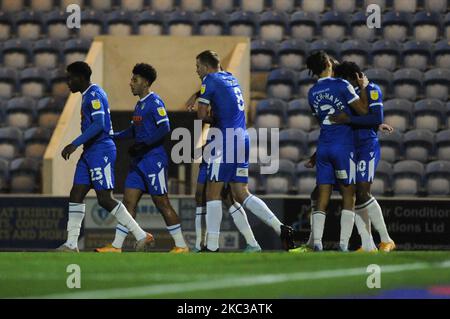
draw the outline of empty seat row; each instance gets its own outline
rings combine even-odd
[[[7,160],[0,158],[0,192],[23,193],[32,193],[40,191],[40,173],[41,161],[29,157],[24,158],[17,158],[9,162]]]

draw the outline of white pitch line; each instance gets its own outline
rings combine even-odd
[[[117,288],[109,289],[57,294],[53,294],[41,296],[27,297],[34,299],[40,298],[45,299],[101,299],[116,298],[147,297],[159,295],[207,290],[213,290],[230,288],[282,283],[290,281],[303,281],[367,275],[366,268],[360,267],[356,268],[329,270],[313,272],[301,272],[285,274],[277,274],[250,276],[244,276],[210,281],[151,285],[125,288]],[[450,268],[450,260],[438,263],[418,263],[381,266],[381,274],[386,273],[391,273],[434,268]]]

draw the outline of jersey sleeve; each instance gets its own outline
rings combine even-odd
[[[164,122],[169,122],[169,120],[165,106],[163,102],[159,99],[155,99],[153,103],[156,104],[151,108],[151,115],[155,121],[156,125],[158,125]]]
[[[382,94],[381,90],[378,86],[374,85],[371,85],[368,89],[368,98],[369,108],[376,107],[381,107],[383,106],[382,99]]]
[[[214,84],[211,77],[208,75],[204,78],[200,91],[200,96],[198,99],[199,102],[205,104],[210,105],[212,99],[214,94]]]
[[[355,89],[354,88],[348,81],[342,80],[341,84],[340,82],[341,89],[345,102],[347,102],[347,104],[350,104],[355,101],[359,99],[359,97],[356,93]]]
[[[92,117],[93,117],[98,114],[105,114],[105,106],[104,104],[96,92],[90,92],[90,93],[86,95],[85,102],[85,108],[91,116]]]

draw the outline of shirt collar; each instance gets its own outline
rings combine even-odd
[[[91,84],[90,84],[88,88],[82,93],[83,96],[87,93],[92,86],[97,85],[93,83]]]
[[[321,81],[326,79],[330,79],[333,77],[322,77],[324,78],[319,78],[318,81]]]
[[[139,100],[139,102],[143,102],[146,98],[153,94],[155,92],[151,92],[146,95],[146,96]]]

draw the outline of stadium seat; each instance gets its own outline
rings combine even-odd
[[[281,67],[299,70],[304,67],[304,62],[306,58],[308,45],[303,40],[295,39],[289,39],[291,40],[286,40],[281,43],[278,53],[279,64]]]
[[[310,195],[311,193],[314,189],[316,185],[316,169],[314,168],[307,168],[306,169],[305,164],[308,160],[304,160],[306,161],[299,162],[296,166],[296,175],[297,185],[296,185],[298,193],[304,195]]]
[[[357,4],[357,0],[336,0],[332,2],[332,10],[338,12],[348,13],[352,13],[356,10]]]
[[[340,55],[342,61],[348,61],[356,63],[361,69],[365,69],[369,61],[368,57],[370,49],[370,45],[367,41],[363,40],[347,40],[341,44],[341,48]]]
[[[431,59],[431,45],[427,42],[422,42],[414,40],[406,42],[403,46],[402,57],[404,67],[409,68],[415,68],[423,71],[427,69],[430,63]]]
[[[23,129],[29,128],[34,119],[35,115],[35,102],[32,98],[26,97],[18,97],[11,99],[7,102],[6,115],[6,121],[8,126],[16,127]]]
[[[18,12],[24,9],[24,0],[2,0],[0,4],[1,5],[0,10],[6,12]]]
[[[365,8],[369,5],[371,4],[375,4],[379,6],[381,10],[381,12],[383,12],[385,11],[387,7],[387,3],[385,2],[389,1],[390,3],[393,1],[389,0],[364,0],[363,8]]]
[[[395,131],[388,135],[386,134],[378,133],[380,147],[381,149],[381,159],[390,163],[393,163],[403,156],[403,134],[397,131]]]
[[[211,7],[214,11],[225,12],[229,12],[233,11],[234,7],[234,0],[211,0]]]
[[[238,2],[238,6],[244,11],[251,12],[260,13],[264,10],[265,2],[264,0],[239,0]]]
[[[325,12],[320,21],[322,38],[330,40],[339,41],[343,41],[347,33],[349,17],[346,14],[337,12]]]
[[[424,172],[424,168],[423,164],[417,161],[410,160],[406,160],[395,163],[393,167],[393,191],[396,196],[403,195],[418,195],[422,190]]]
[[[282,41],[285,34],[288,22],[288,18],[285,13],[281,12],[271,11],[266,11],[261,15],[260,26],[260,38],[264,40],[275,41]]]
[[[234,36],[241,36],[252,37],[257,31],[257,26],[258,16],[254,13],[239,11],[237,11],[231,14],[229,22],[230,34]]]
[[[261,178],[259,165],[254,163],[249,163],[249,167],[248,188],[251,193],[257,193],[261,184]]]
[[[303,11],[297,11],[291,15],[290,26],[291,32],[291,36],[296,39],[301,39],[307,41],[311,41],[315,37],[318,27],[318,17],[316,13],[307,12]]]
[[[97,12],[104,11],[112,11],[115,0],[90,0],[90,8]],[[119,1],[120,5],[123,10],[139,10],[139,8],[134,9],[133,8],[129,9],[123,7],[129,3],[138,2],[143,2],[143,0],[121,0],[123,1]]]
[[[255,40],[251,42],[251,64],[252,70],[259,71],[266,71],[270,70],[275,63],[276,53],[277,48],[275,43],[271,41],[261,40]]]
[[[50,130],[39,127],[34,127],[25,131],[23,141],[24,139],[25,153],[25,157],[29,158],[42,159],[46,149],[48,143],[51,137],[52,133]]]
[[[81,22],[82,26],[79,30],[79,35],[81,38],[91,40],[96,36],[100,35],[104,33],[105,26],[104,17],[101,11],[90,10],[86,10],[81,13]]]
[[[291,12],[295,9],[296,3],[296,1],[294,0],[272,0],[272,9],[277,11],[286,12]]]
[[[295,177],[295,164],[288,160],[280,159],[278,162],[279,168],[278,172],[275,174],[268,175],[266,181],[266,190],[268,194],[286,194],[290,192],[293,185],[293,181]]]
[[[416,100],[421,92],[423,77],[422,73],[418,70],[410,68],[405,68],[394,72],[393,77],[393,90],[395,98],[404,99],[408,99],[412,101]]]
[[[311,131],[313,129],[317,128],[317,121],[313,116],[307,99],[296,99],[289,102],[287,112],[287,117],[288,127],[291,128],[300,129],[307,132]]]
[[[0,158],[0,192],[2,193],[6,193],[9,189],[9,180],[8,182],[9,176],[9,163],[7,160]]]
[[[386,69],[390,71],[394,71],[398,66],[399,59],[400,53],[400,48],[397,42],[393,41],[385,40],[379,40],[373,44],[371,53],[372,59],[373,68],[382,68]]]
[[[434,12],[438,12],[445,13],[447,10],[448,12],[448,1],[446,0],[424,0],[425,2],[425,8],[427,11]]]
[[[155,11],[144,11],[139,14],[138,19],[137,26],[138,30],[138,34],[143,35],[149,35],[158,36],[164,34],[164,22],[165,24],[164,16],[162,13]]]
[[[15,68],[20,69],[25,68],[30,61],[31,50],[31,46],[29,42],[25,40],[17,39],[10,39],[3,43],[3,48],[2,52],[3,58],[3,65],[7,67]]]
[[[72,33],[72,29],[67,28],[66,21],[67,21],[68,13],[65,12],[65,10],[55,10],[57,11],[52,11],[47,14],[45,19],[47,28],[47,33],[50,38],[55,39],[64,40],[69,39]]]
[[[382,25],[383,39],[393,41],[398,41],[402,42],[406,40],[411,26],[410,25],[412,18],[411,14],[406,12],[397,12],[391,11],[383,14],[382,21]]]
[[[301,5],[301,10],[307,12],[320,13],[325,11],[326,0],[302,0]]]
[[[199,30],[201,35],[210,36],[219,36],[226,33],[226,17],[223,13],[212,11],[205,11],[200,15],[199,22]]]
[[[320,129],[317,129],[310,132],[309,131],[308,138],[308,156],[312,156],[316,151],[318,139],[320,134]]]
[[[196,12],[201,12],[203,9],[203,0],[178,0],[180,1],[179,3],[181,10],[185,11]]]
[[[393,0],[393,9],[396,11],[401,11],[413,13],[417,11],[418,5],[417,0]]]
[[[371,193],[376,196],[380,196],[388,194],[391,190],[392,177],[393,173],[392,164],[384,160],[380,160],[377,167],[373,182],[371,188]]]
[[[39,100],[37,104],[37,121],[39,126],[43,128],[51,129],[55,128],[60,115],[64,107],[65,99],[58,98],[52,97],[46,97]]]
[[[433,132],[438,131],[443,125],[442,121],[445,117],[445,107],[444,103],[439,100],[435,99],[424,99],[416,102],[414,107],[415,129],[427,129]]]
[[[37,98],[43,97],[43,96],[48,90],[48,78],[49,76],[47,70],[42,68],[28,68],[21,71],[19,76],[20,86],[20,91],[22,96]]]
[[[450,161],[450,131],[449,129],[438,132],[436,135],[436,139],[437,157],[440,160],[445,160]]]
[[[0,41],[4,41],[10,38],[14,30],[14,24],[10,14],[9,14],[5,12],[0,12]]]
[[[70,4],[74,4],[78,5],[81,8],[85,7],[85,3],[86,5],[88,0],[61,0],[59,1],[61,10],[66,10],[67,6],[69,6]]]
[[[7,160],[11,160],[17,156],[21,150],[22,146],[22,134],[21,130],[15,127],[4,127],[0,129],[0,157]]]
[[[297,77],[295,72],[292,70],[284,68],[279,68],[281,69],[276,69],[270,72],[268,77],[267,84],[267,91],[269,96],[273,98],[277,98],[285,100],[289,100],[295,94],[296,88],[296,81]]]
[[[450,42],[447,40],[443,40],[436,43],[433,54],[435,62],[435,66],[441,68],[445,68],[449,66],[450,64]],[[450,39],[450,34],[446,37]]]
[[[434,161],[426,165],[425,170],[425,175],[426,185],[425,185],[428,195],[439,195],[441,196],[446,195],[450,195],[450,161]]]
[[[0,98],[9,98],[13,97],[15,90],[16,92],[17,84],[17,73],[15,69],[9,68],[0,68]]]
[[[40,188],[39,183],[40,183],[39,179],[40,163],[32,158],[17,158],[11,162],[10,167],[10,182],[11,192],[18,193],[32,193],[38,191]]]
[[[182,11],[175,11],[170,14],[169,21],[168,20],[169,27],[168,31],[169,35],[176,36],[190,36],[194,34],[195,30],[195,17],[192,12]]]
[[[23,11],[19,13],[16,22],[16,28],[17,36],[22,39],[31,40],[36,40],[40,37],[42,30],[42,19],[41,15],[37,12],[33,11],[27,11]]]
[[[277,128],[281,127],[284,122],[287,106],[283,100],[270,98],[270,99],[261,100],[257,105],[256,109],[256,113],[255,126],[259,128]]]
[[[351,28],[351,32],[352,38],[357,39],[369,41],[373,41],[375,39],[376,33],[376,28],[368,28],[367,25],[367,17],[365,13],[366,12],[358,12],[354,14],[353,13],[350,24]]]
[[[322,39],[314,41],[310,45],[309,52],[319,51],[322,50],[324,51],[331,56],[337,59],[339,59],[339,46],[337,42],[332,40]]]
[[[107,15],[107,24],[108,34],[114,36],[128,36],[134,34],[134,17],[131,12],[120,10],[122,11],[113,11]]]
[[[290,160],[296,162],[306,157],[307,137],[306,133],[299,129],[285,129],[280,132],[279,138],[280,154],[280,158]]]
[[[430,12],[420,11],[415,14],[413,22],[414,30],[414,38],[418,41],[422,41],[435,42],[439,37],[441,29],[440,14],[436,12]]]
[[[76,61],[84,61],[85,58],[90,47],[91,41],[84,39],[78,38],[80,39],[72,39],[65,42],[63,50],[65,59],[65,64],[68,65]]]
[[[406,159],[419,161],[425,164],[434,153],[434,135],[431,131],[424,129],[417,129],[409,131],[404,134],[404,145],[405,155]]]
[[[379,68],[374,68],[376,69],[368,69],[364,71],[364,73],[370,81],[374,82],[376,84],[380,87],[383,97],[385,100],[389,98],[391,93],[391,85],[393,78],[393,77],[392,73],[387,70]]]
[[[413,113],[413,105],[410,101],[403,99],[392,99],[384,102],[384,120],[385,122],[401,132],[408,130],[411,126],[411,116]]]
[[[52,71],[51,72],[49,78],[50,91],[52,96],[58,98],[66,98],[70,93],[70,91],[67,84],[67,77],[65,71],[61,69],[56,69]]]
[[[61,44],[59,40],[49,39],[51,38],[47,38],[36,41],[33,47],[34,64],[36,67],[49,68],[56,68],[60,62],[61,50]]]
[[[450,37],[450,12],[446,14],[444,24],[444,38],[449,39]]]
[[[173,0],[152,0],[151,3],[151,9],[155,11],[164,12],[169,12],[175,9],[175,1]]]
[[[445,68],[435,68],[437,69],[432,69],[426,72],[424,76],[425,94],[426,98],[434,98],[439,99],[446,102],[449,98],[450,90],[449,91],[450,81],[450,70]]]
[[[305,69],[299,73],[298,80],[298,90],[299,94],[298,94],[300,98],[306,98],[308,97],[308,93],[311,87],[316,83],[316,79],[310,75],[309,70]]]

